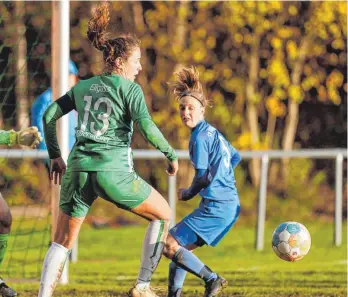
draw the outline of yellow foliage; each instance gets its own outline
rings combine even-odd
[[[268,68],[269,74],[269,80],[271,84],[278,86],[285,86],[285,87],[289,86],[290,82],[288,71],[284,63],[281,59],[277,57],[272,60]]]
[[[261,68],[259,74],[260,78],[264,79],[268,77],[268,73],[266,69],[262,68],[262,70]]]
[[[206,82],[205,83],[214,81],[216,78],[216,73],[212,70],[208,70],[204,71],[201,75],[202,82]]]
[[[290,5],[288,9],[289,14],[293,16],[297,15],[298,14],[298,10],[296,6],[292,5]]]
[[[345,44],[343,40],[341,39],[337,39],[332,42],[332,46],[334,49],[338,49],[343,50],[345,49]]]
[[[267,149],[267,143],[265,142],[261,142],[253,143],[251,134],[249,131],[241,134],[236,140],[232,142],[233,146],[240,150],[263,150]]]
[[[328,98],[327,92],[325,87],[321,85],[317,88],[317,90],[320,102],[321,101],[326,101]]]
[[[326,29],[323,27],[318,29],[318,34],[320,38],[324,39],[324,40],[328,38],[328,35]]]
[[[156,45],[160,47],[164,47],[168,44],[169,40],[167,35],[162,34],[158,36],[156,43]]]
[[[266,99],[266,107],[269,113],[274,116],[278,117],[282,117],[285,116],[286,112],[286,106],[278,100],[278,98],[271,96]]]
[[[207,34],[207,32],[205,28],[199,28],[199,29],[195,31],[195,33],[196,37],[203,38],[205,38]]]
[[[178,17],[183,19],[187,17],[189,15],[190,11],[188,6],[180,6],[178,10]]]
[[[144,35],[141,39],[141,46],[145,48],[151,47],[153,43],[153,39],[152,37],[148,35]],[[172,46],[175,47],[175,44]]]
[[[317,44],[312,48],[312,54],[313,52],[315,56],[319,56],[324,54],[326,51],[326,50],[325,46]]]
[[[111,2],[112,10],[117,12],[122,10],[123,6],[121,2],[117,1],[113,1]]]
[[[335,17],[333,11],[332,12],[333,5],[332,7],[331,3],[327,3],[323,2],[321,6],[320,5],[316,11],[316,15],[317,19],[324,23],[324,24],[328,24],[334,21]]]
[[[341,36],[341,31],[339,27],[336,23],[333,23],[329,25],[328,28],[329,30],[335,38],[340,38]]]
[[[275,37],[271,39],[271,44],[274,49],[278,49],[282,48],[282,40],[276,37]]]
[[[329,99],[335,104],[338,105],[341,103],[341,98],[338,92],[335,88],[331,87],[329,87],[328,90],[328,95]]]
[[[269,1],[271,2],[267,2],[271,5],[272,10],[277,11],[277,12],[282,10],[283,8],[283,3],[280,1]]]
[[[233,72],[230,68],[225,68],[222,73],[224,79],[229,78],[232,76]]]
[[[245,132],[240,135],[234,143],[235,147],[239,149],[240,150],[250,150],[252,147],[252,140],[251,133],[249,132]]]
[[[240,34],[238,33],[234,35],[234,40],[238,43],[242,43],[243,41],[243,36]]]
[[[314,76],[309,76],[304,79],[301,84],[302,89],[305,91],[309,91],[311,88],[319,86],[320,82],[320,80],[318,76],[316,75],[312,75]]]
[[[206,44],[207,48],[211,49],[215,48],[216,44],[216,40],[214,36],[209,36],[206,41]]]
[[[278,36],[283,39],[288,39],[293,36],[293,32],[294,33],[292,29],[291,28],[281,27],[277,32]]]
[[[165,91],[161,85],[161,80],[156,79],[158,80],[153,79],[150,83],[150,85],[152,89],[156,96],[161,97],[165,96]]]
[[[217,91],[213,91],[210,96],[213,101],[213,105],[217,105],[219,104],[224,105],[224,98],[222,94],[220,93],[222,92]]]
[[[253,40],[253,36],[251,34],[248,34],[244,35],[244,43],[247,44],[252,44]]]
[[[308,64],[305,64],[303,70],[304,74],[308,76],[309,76],[311,75],[313,71],[312,67]]]
[[[264,31],[266,31],[270,29],[271,27],[272,29],[272,23],[268,20],[266,20],[262,23]]]
[[[289,40],[286,45],[287,52],[291,60],[292,59],[296,59],[298,56],[298,49],[295,41],[291,40]]]
[[[304,94],[300,86],[296,85],[291,85],[290,87],[289,85],[288,91],[289,99],[295,102],[300,103],[304,98]]]
[[[336,2],[337,7],[337,11],[340,12],[338,13],[347,17],[347,2],[342,2],[344,1],[337,3]]]
[[[247,98],[254,104],[259,104],[257,103],[261,102],[262,98],[261,94],[257,92],[256,92],[249,97],[251,98]]]
[[[255,26],[255,25],[257,18],[255,14],[247,14],[246,17],[246,24],[250,26]]]
[[[235,127],[240,127],[243,121],[243,118],[241,114],[233,114],[233,116],[231,118],[231,124]]]
[[[326,82],[327,87],[332,87],[336,88],[342,86],[344,78],[343,74],[340,72],[336,71],[332,71],[328,76]]]
[[[331,53],[329,56],[329,63],[332,65],[337,65],[338,63],[338,57],[335,53]]]
[[[264,14],[268,12],[268,10],[265,2],[263,2],[259,1],[261,2],[257,2],[258,13],[259,12],[262,14]]]
[[[287,93],[281,88],[275,88],[273,91],[273,96],[274,96],[279,99],[282,100],[286,99],[287,97]]]
[[[201,47],[199,48],[194,52],[192,57],[195,62],[201,62],[206,59],[207,55],[207,53],[205,49],[206,48]]]

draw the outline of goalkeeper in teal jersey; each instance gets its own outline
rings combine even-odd
[[[56,183],[61,184],[60,209],[54,241],[45,257],[41,279],[39,297],[51,297],[64,264],[78,234],[81,226],[92,204],[97,197],[101,197],[119,207],[132,212],[150,221],[143,244],[141,266],[135,286],[127,293],[133,297],[155,297],[156,295],[150,288],[150,280],[160,260],[167,234],[171,211],[166,200],[134,171],[130,146],[134,123],[138,126],[145,139],[165,155],[169,162],[168,175],[175,175],[178,169],[177,155],[153,122],[148,112],[141,87],[133,81],[141,69],[139,41],[134,35],[125,34],[113,39],[106,39],[105,29],[109,21],[108,4],[104,3],[99,6],[88,25],[87,36],[94,46],[103,52],[106,69],[104,73],[78,83],[65,95],[53,103],[44,114],[44,133],[48,151],[51,161],[51,178]],[[78,112],[78,124],[76,130],[76,142],[70,153],[66,167],[60,152],[56,136],[56,120],[74,109]]]
[[[6,145],[10,146],[15,145],[21,145],[29,147],[34,148],[38,145],[41,140],[41,136],[39,131],[37,127],[29,127],[17,132],[13,130],[9,131],[0,130],[0,145]],[[10,231],[12,223],[12,216],[9,208],[6,202],[0,192],[0,266],[3,261],[7,248],[7,244]],[[17,294],[12,288],[8,287],[4,281],[0,277],[0,296],[5,297],[10,297],[17,296]]]

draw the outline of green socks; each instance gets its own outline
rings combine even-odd
[[[1,264],[2,263],[7,249],[7,245],[9,234],[0,234],[0,266]]]

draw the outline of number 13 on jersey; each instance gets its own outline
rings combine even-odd
[[[112,103],[110,99],[106,97],[102,97],[96,100],[96,101],[93,106],[93,108],[91,111],[92,100],[92,96],[84,96],[84,100],[86,103],[84,110],[85,110],[82,124],[80,129],[83,131],[89,130],[92,134],[96,136],[100,136],[104,134],[107,130],[109,125],[109,116],[111,115],[112,109]],[[101,129],[99,130],[96,129],[96,123],[93,121],[89,123],[89,119],[90,113],[97,113],[97,119],[102,121],[103,125]],[[101,104],[105,104],[106,106],[106,112],[102,113],[98,113],[98,109],[99,109]],[[89,124],[89,127],[86,126]]]

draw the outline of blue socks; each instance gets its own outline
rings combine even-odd
[[[168,297],[179,297],[182,289],[187,272],[187,271],[181,268],[173,262],[171,262],[169,266],[169,270],[168,291]]]
[[[206,283],[213,279],[217,279],[217,275],[206,266],[204,264],[198,257],[191,252],[181,246],[176,252],[172,260],[178,267],[176,268],[182,268],[188,272],[189,272],[204,280]],[[170,269],[170,273],[172,273],[172,278],[170,275],[170,279],[173,279],[174,287],[178,287],[182,286],[185,276],[180,270],[178,271],[173,265],[173,273]],[[176,278],[178,284],[176,286]],[[176,276],[178,272],[179,276]]]

